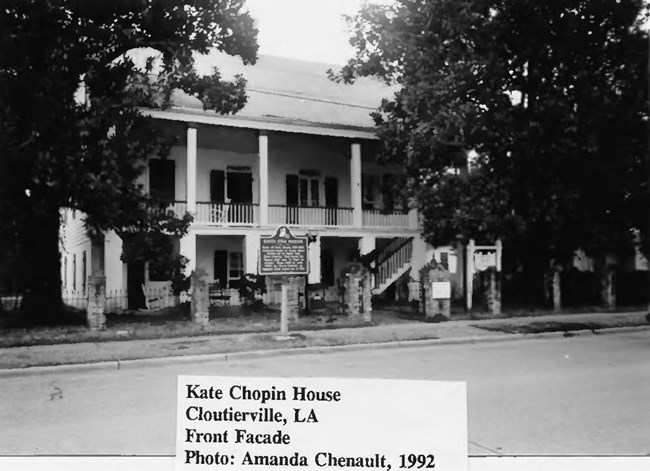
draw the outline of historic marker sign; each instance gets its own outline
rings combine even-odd
[[[260,274],[265,275],[303,275],[308,273],[308,244],[307,237],[294,237],[286,226],[279,227],[274,235],[268,237],[262,236],[260,242]]]

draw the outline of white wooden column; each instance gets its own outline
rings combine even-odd
[[[186,161],[187,169],[187,180],[186,184],[187,196],[187,211],[192,214],[196,214],[196,202],[197,164],[197,128],[189,126],[187,130],[187,156]]]
[[[420,271],[424,265],[428,263],[427,252],[427,245],[424,239],[420,235],[416,235],[413,239],[412,245],[411,266],[411,270],[410,274],[411,278],[415,281],[420,281]]]
[[[260,193],[259,197],[260,221],[260,225],[264,226],[268,224],[268,143],[268,135],[264,132],[260,132],[259,139],[259,176],[260,182],[259,189]]]
[[[353,226],[357,227],[361,227],[363,223],[362,202],[361,173],[361,148],[360,143],[352,143],[351,148],[350,175],[351,187],[351,202],[353,210]]]
[[[244,243],[245,245],[244,249],[245,249],[244,255],[245,261],[245,273],[249,273],[258,274],[258,264],[260,244],[260,238],[259,234],[250,233],[252,234],[246,234]]]
[[[321,282],[321,237],[316,235],[316,240],[308,245],[309,272],[308,279],[308,283],[313,284]]]
[[[196,268],[196,258],[197,260],[196,251],[196,234],[190,230],[185,236],[181,238],[179,250],[181,255],[187,259],[187,262],[184,274],[188,277]]]

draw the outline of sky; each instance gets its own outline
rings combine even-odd
[[[246,5],[259,30],[258,41],[260,54],[282,56],[333,64],[343,64],[353,56],[353,50],[349,43],[349,37],[343,15],[356,13],[364,2],[363,0],[246,0]]]

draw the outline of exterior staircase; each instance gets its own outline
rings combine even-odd
[[[375,295],[381,294],[411,268],[411,261],[413,245],[413,238],[400,238],[393,239],[389,245],[377,255],[375,266],[376,272],[374,276],[373,287],[372,293]]]

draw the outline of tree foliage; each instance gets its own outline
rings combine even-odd
[[[83,0],[2,0],[0,7],[0,143],[0,241],[5,252],[20,253],[18,266],[13,267],[26,296],[22,306],[33,314],[53,314],[61,309],[58,243],[59,209],[65,207],[83,211],[91,235],[113,228],[120,233],[162,233],[179,238],[186,230],[190,219],[177,220],[165,209],[169,202],[145,195],[138,180],[149,156],[166,156],[171,144],[141,112],[141,107],[162,108],[169,106],[172,89],[180,89],[201,100],[205,108],[220,113],[234,113],[245,105],[245,80],[240,76],[231,81],[223,80],[216,68],[210,76],[199,76],[194,69],[193,53],[207,53],[212,48],[241,57],[245,64],[257,60],[256,30],[242,0],[120,0],[112,2],[90,2]],[[158,50],[163,66],[154,74],[153,61],[147,61],[146,68],[138,67],[127,53],[139,47]],[[148,251],[146,243],[137,256],[144,257]]]
[[[458,236],[491,242],[500,235],[524,253],[533,253],[548,266],[549,259],[568,260],[578,247],[597,257],[607,252],[623,253],[630,248],[630,228],[646,228],[646,212],[638,209],[648,204],[646,180],[647,36],[639,27],[644,13],[642,0],[564,0],[546,3],[532,0],[401,0],[386,5],[369,4],[349,20],[356,54],[334,78],[349,81],[358,76],[376,76],[402,87],[391,99],[385,99],[374,116],[383,145],[382,159],[403,164],[410,194],[414,196],[425,219],[425,235],[433,244],[447,244]]]

